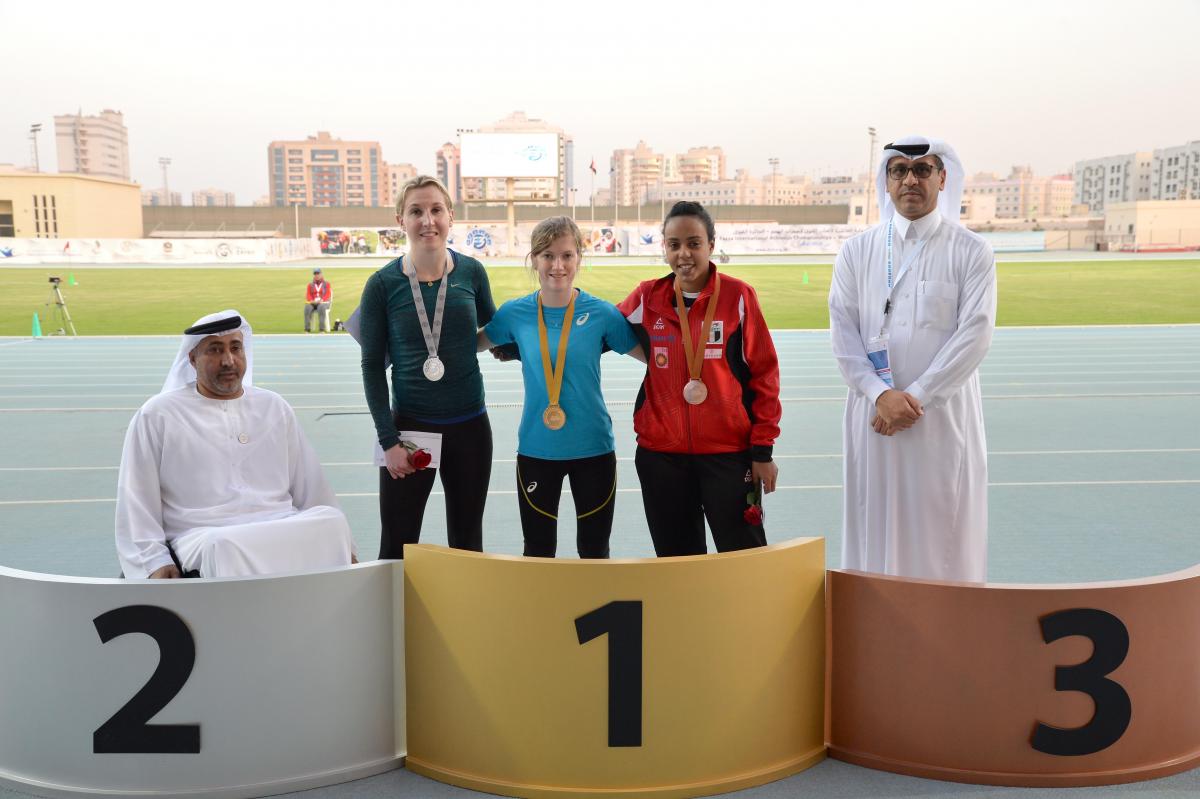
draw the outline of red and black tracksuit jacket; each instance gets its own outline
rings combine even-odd
[[[636,331],[648,357],[647,371],[636,402],[634,424],[639,446],[649,450],[678,453],[705,454],[750,451],[753,461],[771,461],[773,445],[778,436],[781,413],[778,358],[754,290],[749,284],[722,274],[721,291],[710,334],[706,342],[701,377],[709,391],[705,402],[690,406],[681,393],[689,378],[674,294],[674,275],[641,282],[618,307]],[[693,342],[697,343],[712,296],[717,267],[710,264],[708,282],[687,312]]]

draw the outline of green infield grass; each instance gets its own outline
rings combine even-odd
[[[293,333],[303,330],[303,296],[310,268],[123,268],[85,267],[72,270],[78,285],[61,284],[79,334],[106,335],[173,334],[202,315],[231,306],[241,310],[259,333]],[[999,264],[999,325],[1054,325],[1200,323],[1200,260],[1129,260],[1114,261],[1012,262]],[[832,266],[827,264],[724,266],[723,271],[750,282],[757,289],[769,326],[776,328],[827,328],[826,302]],[[0,335],[25,336],[31,334],[33,314],[38,313],[44,334],[57,329],[47,276],[73,274],[64,268],[0,268],[0,292],[7,310],[0,320]],[[624,298],[638,281],[665,274],[666,266],[599,266],[585,267],[576,285],[613,302]],[[331,265],[324,267],[334,289],[333,318],[345,318],[356,305],[364,282],[375,268]],[[536,282],[523,268],[503,267],[489,270],[496,303],[533,291]]]

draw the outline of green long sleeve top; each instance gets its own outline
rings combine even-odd
[[[400,442],[393,414],[433,423],[448,423],[478,415],[485,410],[483,382],[476,353],[477,329],[490,321],[496,310],[486,272],[480,261],[451,251],[454,268],[439,281],[418,283],[431,325],[441,281],[449,279],[438,354],[445,367],[445,376],[435,383],[425,378],[421,368],[428,355],[408,278],[402,271],[402,257],[392,261],[371,276],[364,287],[360,304],[361,336],[361,365],[365,394],[381,446],[385,451]],[[391,359],[392,399],[389,408],[385,356]]]

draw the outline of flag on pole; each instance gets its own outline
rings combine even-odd
[[[592,159],[589,168],[593,175],[596,175],[597,171],[594,157]]]

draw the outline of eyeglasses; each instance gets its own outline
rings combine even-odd
[[[903,181],[907,176],[910,171],[919,179],[928,179],[938,168],[936,165],[925,162],[919,162],[910,165],[900,164],[893,165],[887,168],[887,174],[890,179],[898,181]]]

